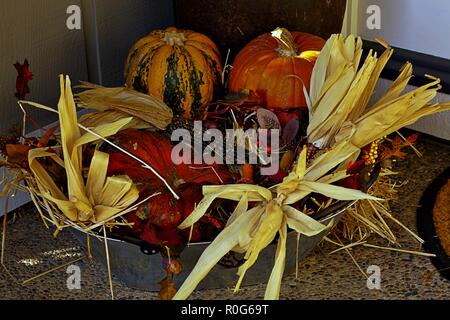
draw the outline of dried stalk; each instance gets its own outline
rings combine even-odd
[[[4,257],[6,242],[7,219],[8,217],[8,204],[9,198],[7,194],[4,198],[3,218],[3,222],[2,239],[2,244],[1,251],[0,262],[3,266],[4,264]]]
[[[172,110],[162,101],[150,95],[141,93],[125,87],[109,88],[99,86],[84,82],[77,88],[82,88],[86,90],[76,95],[76,100],[80,107],[98,110],[102,114],[105,112],[106,116],[109,111],[118,111],[123,114],[123,118],[131,116],[150,125],[146,127],[155,127],[158,129],[163,130],[171,123],[173,115]],[[138,124],[142,127],[142,122]]]
[[[417,251],[407,250],[395,248],[378,246],[376,245],[365,243],[361,245],[365,246],[363,247],[368,247],[373,248],[386,250],[399,252],[412,254],[427,257],[437,257],[435,256],[437,255],[428,253]]]
[[[106,259],[107,263],[108,276],[110,289],[111,296],[111,300],[114,300],[114,295],[112,277],[110,263],[109,251],[108,246],[108,242],[106,234],[106,228],[104,224],[103,227],[103,238],[104,242]]]
[[[24,285],[28,283],[38,279],[55,271],[59,270],[75,263],[85,258],[86,257],[81,257],[69,262],[51,269],[41,273],[26,280],[22,281],[22,283],[20,284]]]

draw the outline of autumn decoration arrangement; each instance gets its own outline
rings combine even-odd
[[[373,232],[395,245],[395,240],[383,219],[402,224],[390,214],[384,198],[391,193],[384,189],[391,173],[390,158],[404,158],[403,148],[412,148],[417,136],[403,137],[397,131],[424,116],[450,109],[449,105],[435,100],[440,80],[429,75],[430,83],[406,92],[406,87],[414,72],[410,63],[405,64],[392,84],[379,98],[373,99],[377,82],[393,51],[386,43],[384,53],[367,52],[363,60],[362,40],[358,37],[335,34],[325,41],[316,36],[280,28],[256,38],[244,47],[231,64],[221,60],[218,49],[210,38],[195,32],[170,28],[152,32],[133,46],[125,63],[125,87],[109,88],[83,82],[73,88],[68,76],[60,75],[60,99],[56,109],[25,100],[32,74],[28,70],[28,63],[15,65],[19,72],[17,94],[26,124],[32,121],[26,111],[31,107],[58,114],[59,120],[56,126],[46,129],[40,137],[29,137],[21,131],[0,138],[0,146],[4,159],[1,163],[13,177],[4,183],[3,195],[8,196],[18,189],[27,189],[45,225],[53,225],[56,235],[65,228],[75,228],[93,237],[104,238],[107,251],[107,235],[118,234],[139,238],[160,251],[166,274],[159,297],[163,299],[186,299],[214,266],[231,251],[243,254],[244,260],[237,270],[236,292],[262,251],[269,246],[276,246],[271,274],[267,282],[265,299],[278,299],[287,255],[298,254],[286,250],[286,238],[291,231],[306,238],[338,231],[348,241],[363,241]],[[212,141],[201,141],[203,155],[199,161],[174,162],[173,153],[177,144],[172,137],[181,129],[192,136],[205,136],[210,129],[223,134],[253,129],[277,132],[266,145],[261,137],[243,140],[244,160],[235,155],[226,161],[217,161],[219,145],[215,144],[214,162],[203,157]],[[181,288],[174,289],[172,279],[181,273],[183,266],[179,256],[189,243],[210,242]],[[352,206],[339,222],[337,217],[324,224],[317,218],[328,209],[344,203]],[[265,158],[254,163],[246,160],[254,150],[264,151]],[[185,160],[196,158],[196,149],[192,152]],[[78,116],[77,107],[88,110]],[[233,136],[232,145],[243,142]],[[267,174],[270,166],[276,169]]]

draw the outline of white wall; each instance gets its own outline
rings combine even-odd
[[[450,0],[349,0],[355,10],[351,18],[357,34],[368,40],[373,40],[376,36],[380,36],[393,46],[450,59],[450,38],[448,34],[450,30]],[[424,118],[416,123],[411,128],[431,135],[450,140],[450,111]],[[366,11],[369,5],[378,5],[381,9],[381,30],[368,30],[366,23],[368,15]],[[450,95],[440,94],[439,101],[450,101]],[[385,80],[380,83],[379,91],[389,85],[390,81]]]
[[[367,39],[372,39],[379,34],[392,45],[407,49],[450,59],[450,37],[446,36],[450,29],[450,0],[357,0],[359,8],[358,31],[360,35]],[[366,19],[361,17],[367,17],[366,9],[370,5],[378,5],[381,9],[381,30],[369,30],[366,26]]]

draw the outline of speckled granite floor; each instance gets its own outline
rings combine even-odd
[[[327,254],[336,247],[325,243],[301,263],[299,277],[286,276],[282,282],[281,299],[450,299],[450,282],[442,278],[427,258],[408,254],[361,247],[353,248],[352,253],[363,269],[371,265],[378,265],[381,269],[381,290],[368,290],[366,283],[366,279],[358,270],[347,253],[341,251],[332,255]],[[85,255],[79,244],[69,231],[62,232],[55,240],[50,231],[45,229],[32,206],[27,206],[18,211],[15,222],[9,225],[7,231],[7,243],[5,255],[5,264],[15,280],[3,269],[0,269],[0,299],[110,299],[106,268],[98,262],[84,259],[75,263],[81,270],[81,290],[67,290],[66,282],[68,275],[65,268],[59,270],[24,285],[18,283],[40,273]],[[413,155],[395,166],[400,173],[399,180],[406,180],[410,182],[400,190],[400,201],[393,204],[393,211],[396,217],[411,229],[415,230],[415,213],[421,194],[426,187],[442,170],[450,165],[450,147],[444,146],[423,140],[417,146],[424,154],[422,160]],[[191,297],[195,299],[263,299],[265,285],[258,285],[242,289],[237,296],[230,289],[196,292]],[[127,288],[119,279],[113,278],[116,299],[155,299],[155,294]],[[404,248],[418,250],[418,246],[404,230],[394,226],[393,228]],[[384,241],[379,241],[379,245],[385,245]]]

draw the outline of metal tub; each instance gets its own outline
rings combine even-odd
[[[113,274],[131,288],[149,291],[159,291],[160,287],[159,283],[165,276],[162,266],[162,259],[160,254],[145,254],[141,246],[126,241],[109,238],[108,243],[111,269]],[[253,267],[248,270],[242,285],[247,286],[267,282],[273,265],[276,249],[276,241],[262,251]],[[237,283],[237,265],[231,266],[224,261],[220,261],[211,271],[199,285],[197,289],[212,289],[232,287]],[[187,246],[180,257],[184,270],[179,276],[174,278],[175,286],[179,288],[194,267],[199,258],[209,243],[197,243]],[[285,270],[285,275],[295,273],[297,257],[297,232],[289,232],[287,239],[287,252]],[[303,260],[324,237],[326,231],[313,237],[301,236],[298,248],[298,261]],[[94,258],[106,265],[105,250],[103,239],[91,237],[91,252]],[[334,225],[339,221],[346,210],[353,202],[339,203],[338,209],[317,220],[327,225],[333,218]],[[72,230],[83,246],[86,246],[86,235],[78,230]],[[242,260],[242,254],[232,253],[234,260]]]

